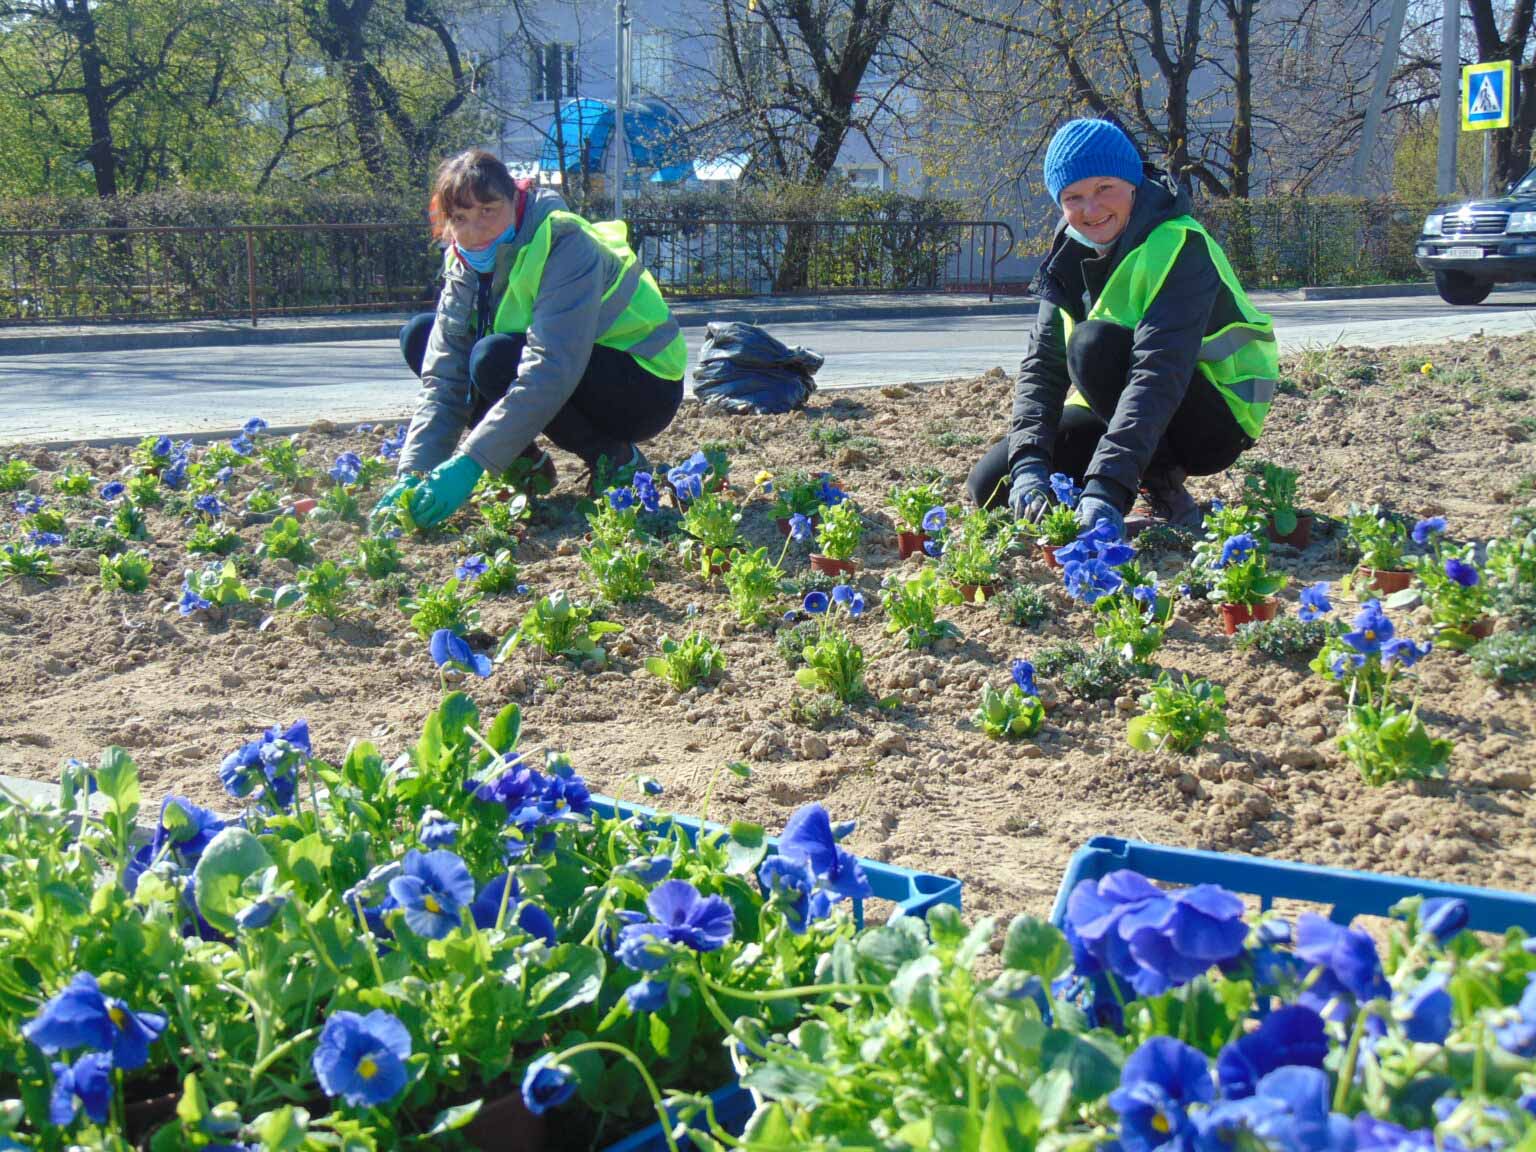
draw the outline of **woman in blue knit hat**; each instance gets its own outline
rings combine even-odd
[[[992,446],[973,469],[967,485],[977,503],[990,507],[1007,503],[1018,518],[1034,521],[1052,500],[1051,473],[1065,472],[1083,487],[1078,519],[1087,528],[1104,519],[1120,531],[1140,492],[1149,515],[1186,528],[1200,525],[1201,512],[1183,484],[1187,476],[1224,472],[1259,437],[1277,377],[1277,355],[1271,320],[1253,307],[1220,247],[1190,215],[1191,199],[1165,173],[1143,162],[1129,136],[1109,121],[1082,119],[1066,122],[1054,135],[1045,157],[1045,183],[1063,216],[1031,288],[1041,301],[1031,347],[1020,365],[1008,438]]]

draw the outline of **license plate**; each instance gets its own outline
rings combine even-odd
[[[1455,259],[1481,259],[1484,254],[1482,247],[1454,247],[1444,250],[1441,255],[1446,258]]]

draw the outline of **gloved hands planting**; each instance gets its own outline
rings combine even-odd
[[[1034,522],[1045,512],[1049,505],[1050,498],[1049,467],[1044,461],[1032,461],[1021,466],[1013,480],[1009,497],[1009,507],[1016,519]]]
[[[374,507],[369,517],[370,529],[394,508],[401,493],[416,488],[423,480],[420,474],[412,472],[399,475],[393,485],[388,488]]]
[[[410,497],[409,510],[418,527],[429,528],[441,523],[459,509],[468,498],[484,471],[481,465],[465,455],[456,455],[432,470]]]

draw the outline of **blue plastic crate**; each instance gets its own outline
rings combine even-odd
[[[1536,895],[1238,855],[1170,847],[1106,836],[1095,837],[1073,855],[1059,888],[1051,914],[1051,922],[1059,927],[1065,923],[1068,899],[1073,888],[1084,879],[1096,880],[1115,870],[1129,869],[1155,881],[1180,885],[1214,883],[1237,893],[1258,896],[1265,910],[1277,899],[1305,901],[1330,908],[1330,919],[1344,925],[1358,915],[1386,917],[1393,905],[1407,896],[1454,897],[1467,903],[1470,928],[1499,934],[1512,925],[1536,935]]]
[[[875,898],[894,903],[904,915],[922,916],[941,903],[961,907],[961,880],[925,873],[859,858]],[[723,830],[724,826],[690,817],[662,814],[653,809],[594,795],[592,809],[605,818],[636,815],[655,817],[663,815],[685,831],[690,840],[695,840],[701,831]],[[743,1130],[754,1108],[750,1092],[733,1083],[711,1094],[717,1118],[723,1127],[738,1134]],[[659,1123],[653,1124],[606,1148],[603,1152],[667,1152],[667,1144]],[[854,900],[853,905],[856,924],[863,927],[863,900]],[[766,839],[771,851],[777,848],[777,837]],[[693,1147],[690,1141],[680,1141],[681,1148]]]

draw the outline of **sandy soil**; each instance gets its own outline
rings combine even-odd
[[[1210,677],[1228,690],[1230,736],[1191,757],[1135,754],[1124,741],[1140,683],[1110,702],[1078,702],[1045,681],[1049,718],[1039,740],[1018,746],[987,741],[969,721],[984,679],[1003,686],[1009,660],[1070,639],[1092,643],[1090,624],[1037,559],[1010,558],[1010,579],[1051,586],[1054,615],[1026,630],[1008,625],[995,605],[949,609],[964,638],[932,653],[908,654],[872,610],[853,629],[871,658],[870,687],[903,700],[900,709],[853,708],[816,733],[790,719],[794,683],[767,630],[743,633],[729,617],[721,591],[674,564],[664,569],[653,598],[612,611],[626,631],[607,643],[615,659],[601,672],[542,661],[522,650],[471,691],[486,713],[513,699],[525,709],[525,742],[565,749],[596,789],[611,791],[637,771],[659,778],[675,811],[697,811],[718,768],[738,757],[753,764],[752,780],[720,775],[711,815],[752,817],[776,829],[794,806],[813,798],[860,824],[850,846],[866,857],[963,877],[967,907],[977,912],[1045,911],[1072,850],[1096,833],[1522,889],[1536,888],[1536,809],[1532,695],[1479,681],[1465,656],[1440,650],[1420,666],[1424,714],[1434,730],[1458,741],[1449,781],[1367,788],[1333,746],[1343,702],[1304,667],[1233,648],[1209,605],[1185,604],[1158,659],[1168,669]],[[408,743],[439,692],[437,672],[397,606],[359,596],[354,613],[330,631],[286,615],[263,632],[256,607],[214,625],[181,618],[171,605],[181,584],[183,524],[151,512],[155,582],[141,597],[99,590],[94,555],[57,550],[64,578],[44,586],[14,579],[0,588],[0,771],[47,780],[66,756],[90,757],[112,742],[133,752],[152,798],[174,791],[204,803],[225,803],[215,769],[223,755],[266,725],[308,717],[320,756],[339,758],[352,738],[372,738],[391,754]],[[1415,516],[1442,512],[1463,539],[1499,534],[1536,479],[1536,338],[1382,352],[1316,351],[1286,365],[1292,385],[1276,403],[1259,455],[1299,467],[1307,507],[1340,516],[1351,502],[1382,500]],[[984,442],[1004,432],[1011,385],[999,372],[924,390],[896,388],[816,398],[806,411],[780,417],[713,417],[691,406],[648,451],[653,461],[680,459],[706,440],[731,444],[734,481],[748,485],[756,471],[827,468],[880,521],[887,488],[912,472],[935,468],[959,487]],[[575,461],[558,456],[563,483],[540,511],[517,557],[534,592],[565,588],[582,595]],[[697,626],[720,638],[729,666],[720,683],[677,696],[642,668],[660,640]],[[408,546],[409,584],[446,578],[465,549],[454,532]],[[1277,564],[1307,581],[1344,575],[1336,539],[1322,532],[1305,554],[1279,550]],[[103,481],[127,465],[127,448],[31,454],[46,471],[84,462]],[[300,437],[321,467],[344,449],[372,453],[379,436],[320,427]],[[858,582],[870,595],[897,562],[893,534],[867,532]],[[483,603],[483,647],[515,626],[527,602],[510,595]],[[358,527],[314,526],[322,556],[355,555]],[[761,498],[746,504],[744,534],[762,545],[779,541]],[[1236,494],[1232,475],[1196,482],[1201,497]],[[1156,561],[1165,576],[1188,560],[1167,554]],[[831,425],[853,434],[840,445],[826,442]],[[266,564],[260,581],[280,581],[282,565]],[[33,485],[51,494],[47,471]],[[254,548],[260,527],[241,531]]]

